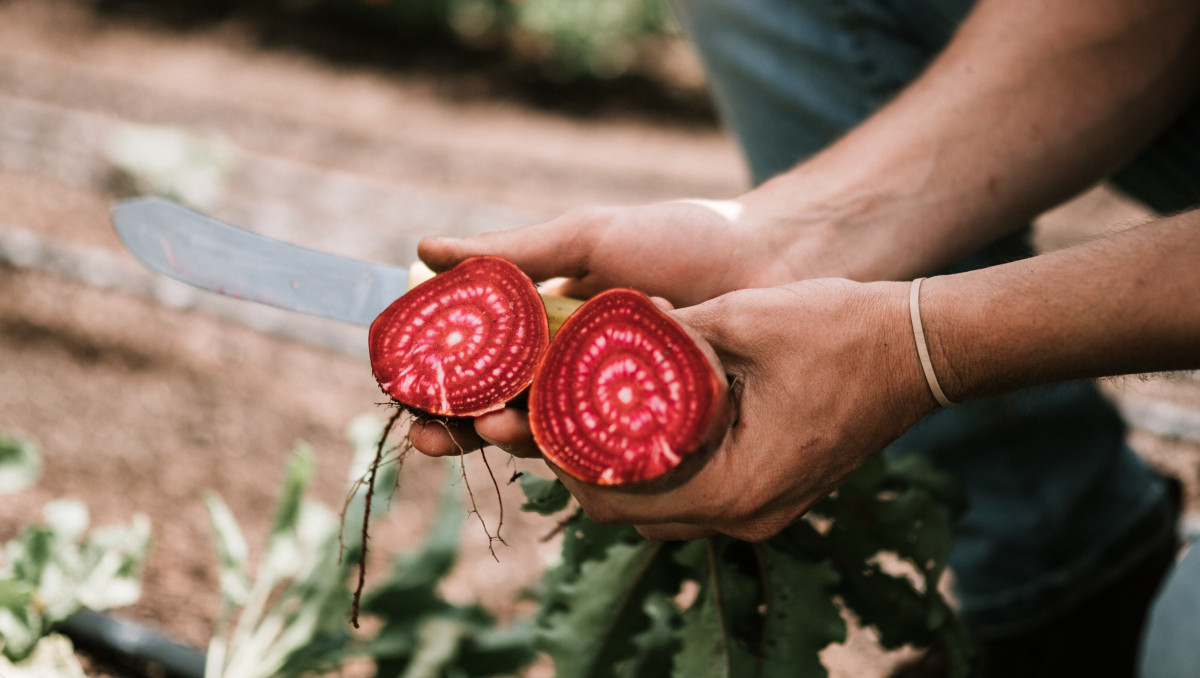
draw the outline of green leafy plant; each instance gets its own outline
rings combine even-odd
[[[631,528],[597,525],[573,508],[573,499],[559,482],[525,475],[519,480],[528,502],[521,508],[562,521],[561,558],[539,584],[539,611],[532,617],[501,626],[482,606],[447,602],[439,587],[455,566],[467,508],[453,477],[462,472],[457,458],[448,465],[447,488],[424,544],[394,557],[387,575],[364,594],[361,608],[371,632],[351,633],[349,584],[360,552],[349,544],[341,561],[338,536],[335,514],[302,498],[312,471],[310,454],[301,447],[289,467],[267,547],[253,582],[248,572],[245,543],[233,519],[217,498],[208,499],[218,537],[225,607],[209,653],[208,677],[294,676],[333,669],[356,657],[373,660],[378,676],[485,676],[518,674],[542,653],[552,658],[559,678],[656,676],[717,677],[826,677],[820,651],[847,638],[848,616],[875,630],[884,649],[939,643],[949,651],[954,676],[968,675],[972,660],[971,644],[956,615],[937,589],[951,548],[950,525],[965,504],[954,483],[915,458],[874,458],[804,518],[770,541],[753,544],[722,537],[683,543],[649,542]],[[381,425],[366,418],[350,427],[357,458],[351,478],[362,478],[375,453]],[[356,539],[366,493],[357,482],[343,522]],[[379,471],[378,487],[392,487],[399,466],[390,462]],[[387,510],[388,494],[381,491],[372,501],[377,516]]]
[[[0,495],[18,492],[34,484],[40,476],[42,464],[40,452],[36,443],[28,438],[10,435],[0,434]]]
[[[285,473],[266,547],[255,573],[251,573],[248,545],[235,517],[218,494],[210,493],[205,498],[215,536],[222,605],[206,657],[205,678],[252,678],[274,676],[296,676],[337,666],[360,652],[347,628],[351,599],[346,583],[361,554],[355,539],[343,539],[342,524],[349,526],[361,522],[364,489],[356,482],[373,456],[380,425],[368,416],[351,423],[347,433],[356,453],[351,471],[352,493],[341,523],[335,511],[304,496],[314,471],[312,452],[307,446],[297,444]],[[395,465],[384,468],[378,481],[390,485],[396,481]],[[387,495],[373,499],[373,509],[382,513],[387,503]]]
[[[192,1],[191,9],[203,16],[227,14],[240,5],[282,16],[305,17],[322,22],[336,22],[357,31],[381,35],[403,45],[425,42],[457,43],[461,46],[500,48],[532,59],[560,80],[619,77],[633,71],[644,48],[675,30],[666,0],[604,0],[600,2],[582,2],[578,0],[230,0],[220,3]]]
[[[300,447],[289,465],[266,548],[254,579],[249,574],[247,544],[230,510],[216,494],[208,494],[205,499],[216,536],[222,597],[221,612],[206,656],[205,676],[226,678],[297,675],[339,663],[346,638],[344,611],[350,604],[344,581],[349,572],[346,563],[338,561],[338,522],[335,514],[316,503],[304,501],[303,494],[312,475],[313,463],[309,450]]]
[[[137,515],[127,525],[106,526],[89,531],[90,516],[85,505],[78,501],[62,499],[45,504],[42,522],[27,528],[2,546],[0,561],[0,668],[9,668],[16,675],[17,670],[49,670],[53,667],[76,667],[68,640],[53,633],[54,626],[82,609],[101,610],[129,605],[137,601],[141,592],[141,572],[149,546],[150,522],[145,516]],[[36,481],[41,464],[38,448],[31,440],[4,436],[0,438],[0,492],[20,490]]]
[[[444,496],[434,524],[424,545],[418,551],[398,556],[386,580],[369,591],[363,602],[363,611],[378,618],[383,624],[377,635],[367,643],[368,654],[376,661],[379,676],[460,676],[464,678],[514,674],[534,659],[532,622],[527,620],[508,626],[498,626],[494,618],[480,606],[448,603],[437,590],[456,562],[460,535],[466,513],[460,492],[453,486]]]
[[[953,675],[968,675],[973,657],[965,630],[937,588],[950,552],[950,520],[964,506],[952,482],[913,458],[893,461],[875,458],[852,476],[838,492],[815,507],[809,516],[766,543],[752,544],[721,537],[686,543],[646,542],[630,528],[599,526],[580,515],[564,534],[562,563],[548,574],[534,644],[553,658],[559,676],[827,676],[818,652],[847,638],[846,611],[877,631],[883,648],[942,643],[950,652]],[[556,481],[526,480],[530,509],[549,514],[567,507],[568,499]]]
[[[568,77],[582,75],[609,78],[625,74],[635,66],[644,43],[647,39],[670,33],[674,27],[667,3],[660,0],[624,0],[604,2],[579,2],[575,0],[526,0],[514,4],[513,30],[523,32],[541,43],[546,60],[555,67],[555,71]]]
[[[668,4],[663,0],[605,0],[601,2],[583,2],[572,0],[326,0],[307,4],[314,9],[324,6],[353,19],[383,22],[400,35],[412,35],[439,29],[473,43],[483,38],[523,44],[525,51],[533,50],[555,74],[568,78],[587,76],[607,78],[623,75],[633,67],[644,41],[674,32],[674,25]]]
[[[387,578],[365,593],[361,612],[376,619],[376,632],[355,634],[350,631],[351,601],[349,582],[361,555],[356,525],[361,525],[367,492],[361,481],[373,460],[382,426],[373,417],[362,417],[351,424],[348,434],[356,452],[350,479],[351,494],[340,521],[335,511],[303,496],[314,472],[311,451],[298,445],[289,463],[265,551],[252,577],[246,541],[231,511],[214,493],[206,498],[216,538],[223,606],[206,658],[206,678],[258,678],[298,676],[332,670],[355,658],[369,658],[375,661],[379,676],[476,676],[511,675],[534,658],[531,622],[500,628],[482,607],[448,603],[438,588],[456,562],[461,528],[466,512],[457,486],[450,483],[426,542],[416,550],[396,555]],[[379,487],[393,487],[400,463],[394,458],[380,469],[376,481]],[[391,499],[387,491],[372,496],[372,515],[383,515]]]

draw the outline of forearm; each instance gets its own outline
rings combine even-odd
[[[824,152],[743,197],[743,202],[769,214],[781,242],[789,243],[795,277],[841,276],[860,280],[903,279],[930,273],[1022,224],[1114,170],[1165,125],[1195,93],[1200,57],[1200,38],[1196,31],[1200,5],[1190,0],[1102,0],[1098,2],[1005,0],[983,0],[942,55],[898,98]]]
[[[988,269],[926,280],[922,286],[921,311],[934,369],[949,398],[956,400],[991,395],[1037,384],[1088,377],[1200,368],[1200,215],[1199,211],[1153,222],[1100,241]]]

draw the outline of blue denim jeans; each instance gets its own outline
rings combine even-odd
[[[1125,445],[1126,429],[1117,412],[1090,383],[1067,383],[972,402],[932,414],[894,444],[888,454],[924,454],[957,477],[970,495],[970,508],[957,527],[951,560],[964,617],[981,638],[1001,637],[1033,628],[1130,570],[1146,552],[1170,536],[1165,484]],[[972,3],[967,0],[675,0],[681,25],[695,44],[706,67],[713,97],[725,123],[743,147],[754,181],[759,182],[795,165],[865,118],[916,77],[945,44]],[[977,268],[1028,255],[1024,233],[1018,233],[958,263],[956,269]]]
[[[1200,548],[1194,545],[1168,577],[1149,616],[1141,650],[1139,676],[1146,678],[1194,678],[1200,671],[1200,646],[1197,642],[1197,635],[1200,630]]]

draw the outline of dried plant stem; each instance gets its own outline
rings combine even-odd
[[[373,499],[375,482],[378,470],[384,457],[386,442],[393,428],[405,412],[404,408],[397,407],[383,429],[376,450],[376,454],[370,467],[364,504],[364,512],[361,533],[361,546],[360,559],[358,565],[358,579],[353,598],[351,617],[351,622],[354,628],[359,628],[359,613],[361,596],[365,586],[366,563],[368,554],[369,526],[371,507]]]

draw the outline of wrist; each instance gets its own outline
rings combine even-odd
[[[878,338],[875,342],[879,355],[876,364],[882,365],[881,374],[876,375],[885,391],[892,410],[901,414],[905,429],[939,407],[922,368],[911,321],[910,300],[911,283],[906,282],[878,282],[863,285],[865,317],[867,321],[865,331],[874,333]]]
[[[935,269],[958,254],[941,247],[953,240],[937,235],[943,231],[954,232],[939,216],[945,212],[922,179],[911,179],[922,172],[894,170],[888,165],[851,167],[841,160],[842,151],[836,146],[825,153],[765,183],[739,198],[749,221],[767,234],[776,254],[787,261],[793,280],[830,277],[844,278],[862,282],[909,279]]]
[[[959,403],[970,398],[996,394],[985,386],[995,377],[989,371],[1005,359],[998,355],[979,337],[971,338],[972,330],[984,318],[990,315],[998,317],[1003,310],[992,305],[990,300],[963,289],[964,275],[931,277],[923,282],[920,292],[920,309],[926,344],[931,367],[943,391],[950,400]]]
[[[957,404],[948,397],[942,387],[936,371],[933,365],[929,350],[929,343],[925,333],[921,309],[921,288],[925,278],[919,277],[910,282],[909,299],[908,304],[915,345],[925,379],[931,393],[937,403],[943,407],[951,407]]]

